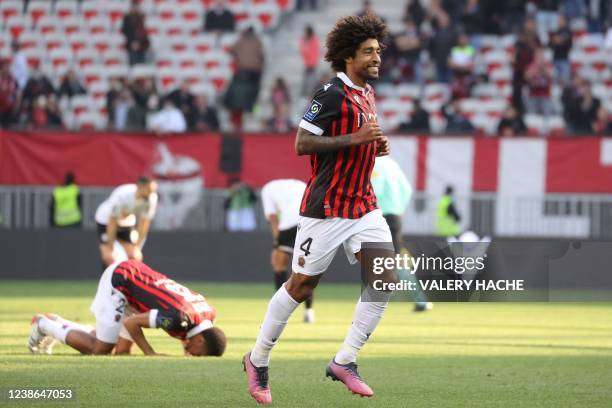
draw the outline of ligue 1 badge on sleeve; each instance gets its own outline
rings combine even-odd
[[[320,111],[322,107],[322,104],[315,100],[313,100],[307,112],[305,113],[304,118],[309,121],[313,121],[316,117]]]

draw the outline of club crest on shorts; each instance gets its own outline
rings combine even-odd
[[[309,121],[313,121],[316,117],[320,111],[322,107],[322,104],[317,101],[313,99],[313,100],[308,110],[304,115],[304,119],[305,119]]]
[[[302,256],[301,255],[298,259],[298,264],[300,267],[304,267],[305,263],[305,258]]]

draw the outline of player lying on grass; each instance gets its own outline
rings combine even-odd
[[[51,337],[56,340],[68,345],[84,354],[110,354],[117,344],[122,325],[133,340],[146,355],[157,355],[143,334],[143,328],[161,328],[171,336],[183,341],[185,352],[190,355],[197,356],[211,355],[220,357],[224,352],[226,345],[226,338],[222,330],[212,326],[217,313],[202,296],[136,260],[129,260],[113,264],[107,268],[100,279],[96,295],[90,309],[96,317],[95,333],[87,326],[62,319],[54,315],[37,315],[33,317],[31,333],[28,342],[28,347],[32,353],[49,353],[49,348],[52,343],[47,337]],[[119,353],[129,350],[129,345],[124,342]],[[135,310],[136,314],[126,316],[128,307]]]

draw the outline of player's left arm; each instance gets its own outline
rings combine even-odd
[[[277,214],[272,214],[268,216],[269,224],[270,222],[270,227],[274,243],[276,244],[278,240],[279,232],[279,218]]]
[[[130,316],[125,319],[123,323],[128,332],[134,341],[143,352],[146,355],[159,355],[154,350],[144,335],[142,328],[147,328],[151,327],[150,322],[150,312],[146,312]]]
[[[139,248],[141,246],[149,231],[152,220],[156,212],[157,205],[158,199],[157,193],[153,193],[149,200],[149,207],[148,211],[139,218],[138,225],[138,239],[136,244]]]

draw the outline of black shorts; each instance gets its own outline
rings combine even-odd
[[[118,227],[117,232],[116,239],[128,243],[134,243],[131,238],[131,232],[135,229],[131,227]],[[97,223],[97,229],[98,241],[102,244],[107,243],[108,239],[107,238],[107,229],[106,225],[101,224]]]
[[[297,231],[297,226],[286,230],[279,231],[278,240],[274,248],[287,253],[292,254],[295,243]]]

